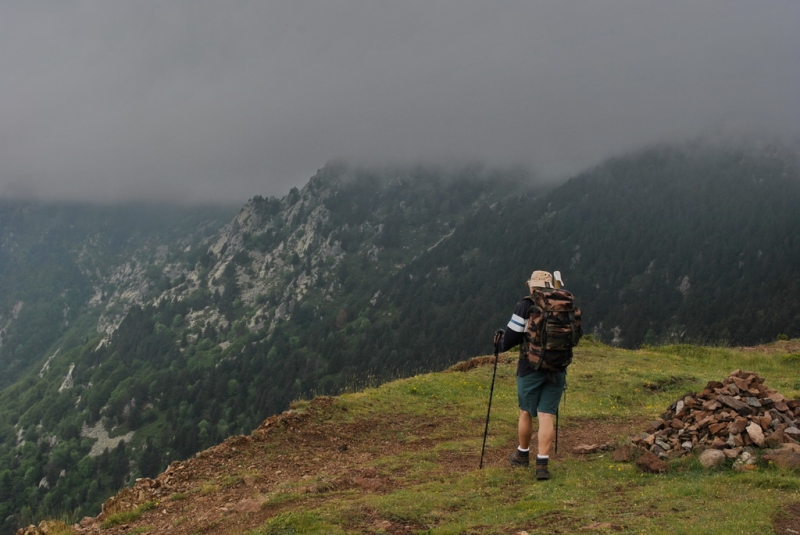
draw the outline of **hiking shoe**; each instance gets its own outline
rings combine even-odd
[[[516,450],[510,454],[509,459],[512,466],[519,467],[529,467],[530,463],[528,455],[522,456],[519,451],[520,450]]]
[[[551,476],[548,468],[547,464],[536,464],[536,480],[549,480]]]

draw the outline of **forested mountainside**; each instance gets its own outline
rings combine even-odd
[[[775,148],[757,150],[662,146],[610,160],[575,177],[547,195],[524,194],[483,209],[459,227],[447,242],[405,270],[387,300],[405,311],[406,322],[401,344],[422,352],[448,339],[449,359],[455,347],[467,355],[487,339],[487,333],[501,325],[525,291],[523,283],[533,269],[560,270],[583,310],[584,329],[606,343],[632,348],[642,345],[685,342],[730,345],[750,345],[800,333],[800,246],[800,173],[796,153]]]
[[[97,206],[74,204],[51,204],[28,202],[0,201],[0,371],[0,388],[12,383],[22,370],[38,363],[56,341],[65,334],[81,337],[93,331],[100,313],[111,323],[124,311],[122,304],[146,302],[159,294],[168,282],[169,272],[155,267],[170,257],[180,256],[189,262],[208,248],[208,241],[236,212],[237,208],[211,207],[184,208],[173,206],[143,205]],[[59,342],[60,347],[74,342]],[[115,296],[113,304],[105,306]]]
[[[144,218],[131,212],[132,221],[97,215],[107,226],[63,208],[37,211],[13,205],[1,215],[0,304],[4,334],[0,365],[8,378],[0,395],[0,516],[6,531],[33,518],[73,511],[78,515],[96,512],[102,500],[132,478],[157,474],[169,461],[187,457],[233,433],[246,433],[294,399],[444,366],[490,349],[491,332],[505,325],[532,269],[560,270],[584,311],[584,330],[607,342],[625,347],[682,341],[747,344],[800,334],[800,180],[796,154],[785,149],[664,146],[609,160],[555,188],[531,187],[514,174],[473,167],[454,172],[422,167],[376,171],[332,163],[282,199],[253,197],[225,227],[218,224],[220,212],[198,212],[165,221],[157,208]]]

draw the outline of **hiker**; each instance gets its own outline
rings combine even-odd
[[[553,275],[548,272],[538,270],[533,272],[526,284],[531,294],[519,302],[505,330],[498,330],[495,334],[494,341],[500,351],[506,351],[520,344],[520,356],[517,367],[517,389],[519,405],[518,436],[519,444],[516,450],[509,455],[509,462],[516,467],[528,467],[530,463],[530,444],[533,432],[533,417],[538,418],[538,448],[536,460],[536,480],[546,480],[550,478],[548,467],[549,457],[555,436],[555,420],[562,394],[566,387],[566,366],[572,361],[572,348],[583,333],[580,328],[580,310],[575,308],[573,313],[572,294],[554,287]],[[562,350],[554,351],[542,349],[542,338],[531,334],[537,326],[541,326],[544,315],[535,298],[537,292],[542,296],[563,296],[569,300],[568,307],[570,311],[568,329],[569,341],[558,338],[556,344],[560,341]],[[546,347],[560,347],[549,342],[545,341]],[[558,284],[560,289],[560,274],[556,272]]]

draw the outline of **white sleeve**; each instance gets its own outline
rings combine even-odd
[[[526,320],[516,314],[513,314],[507,326],[509,329],[518,333],[522,333],[525,329],[526,325]]]

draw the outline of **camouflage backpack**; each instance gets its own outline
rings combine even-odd
[[[534,370],[562,371],[572,362],[572,348],[577,345],[582,334],[580,309],[574,305],[573,295],[566,290],[549,288],[545,289],[536,288],[528,298],[532,303],[529,314],[521,350]]]

